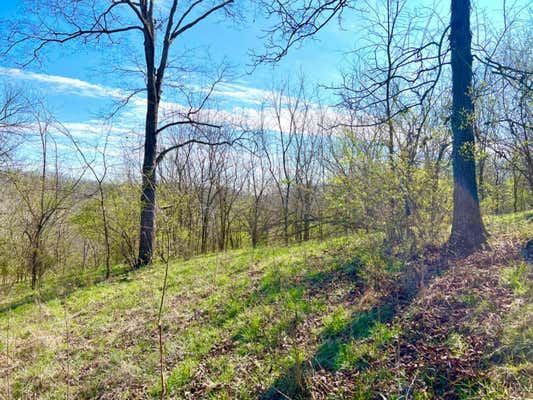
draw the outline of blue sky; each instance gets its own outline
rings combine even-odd
[[[229,111],[236,107],[257,107],[258,97],[272,89],[274,82],[286,79],[296,80],[299,75],[304,74],[309,87],[318,84],[329,85],[339,81],[341,70],[348,65],[350,50],[361,46],[369,36],[363,21],[356,11],[347,11],[341,28],[334,20],[313,40],[308,41],[298,48],[293,49],[277,66],[260,66],[251,73],[249,49],[263,49],[261,27],[268,23],[258,15],[254,21],[251,17],[243,23],[228,23],[215,16],[188,33],[184,40],[190,48],[196,48],[197,63],[215,64],[226,58],[232,64],[231,78],[219,91],[222,107]],[[81,136],[94,137],[101,128],[97,124],[109,109],[109,97],[121,89],[121,76],[111,72],[109,67],[117,62],[110,51],[103,52],[95,48],[88,50],[80,46],[72,47],[51,46],[46,52],[43,65],[33,64],[22,70],[14,63],[5,58],[0,64],[0,82],[21,86],[40,94],[55,117]],[[125,136],[128,129],[142,128],[143,104],[133,104],[115,124],[116,134]],[[503,0],[478,0],[475,6],[476,10],[486,10],[493,25],[501,24]],[[0,10],[0,19],[7,20],[18,14],[20,0],[4,1]],[[440,16],[447,21],[449,1],[437,2]],[[434,1],[407,1],[408,7],[417,8],[429,7]],[[529,4],[529,0],[514,0],[522,7]],[[141,39],[132,39],[131,46],[142,45]],[[190,85],[201,85],[201,82],[183,82]],[[209,52],[212,61],[204,61]]]

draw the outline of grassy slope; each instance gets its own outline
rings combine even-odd
[[[350,237],[283,248],[247,250],[211,255],[171,264],[163,325],[168,396],[174,398],[299,398],[373,398],[378,391],[391,398],[413,393],[420,398],[442,397],[447,398],[508,398],[512,395],[525,397],[531,389],[532,306],[531,270],[518,260],[517,247],[521,239],[533,237],[532,213],[497,218],[490,222],[494,249],[457,263],[444,262],[439,254],[427,254],[428,260],[415,262],[408,268],[416,279],[429,281],[414,300],[394,289],[407,269],[383,259],[378,252],[380,238],[371,236]],[[138,272],[115,277],[111,281],[62,292],[52,287],[45,288],[40,302],[21,290],[13,292],[0,309],[0,398],[103,398],[108,399],[156,397],[159,393],[158,366],[157,310],[164,268],[161,264]],[[426,268],[431,264],[451,269],[437,277],[430,276],[441,268]]]

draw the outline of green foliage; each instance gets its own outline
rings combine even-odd
[[[117,185],[110,185],[104,186],[104,205],[107,216],[108,231],[111,249],[110,259],[112,264],[126,263],[131,265],[135,260],[137,248],[137,235],[139,215],[138,189],[136,185],[123,184]],[[83,262],[92,261],[95,269],[104,264],[105,246],[104,225],[99,195],[82,202],[79,207],[70,217],[69,222],[82,240],[84,247],[87,243],[89,254],[84,256],[87,260]],[[76,263],[82,263],[80,259]],[[82,264],[82,268],[87,267]]]
[[[321,296],[309,298],[310,294],[331,283],[327,274],[338,273],[351,260],[357,249],[372,246],[373,241],[362,236],[350,238],[338,238],[323,242],[312,242],[287,248],[264,248],[198,257],[171,264],[163,324],[168,393],[179,399],[197,374],[230,383],[233,391],[228,393],[221,388],[212,390],[214,398],[233,398],[237,391],[242,398],[253,398],[250,391],[267,377],[273,381],[280,372],[308,356],[306,350],[292,344],[293,339],[311,315],[321,320],[327,311],[326,300]],[[55,377],[63,371],[62,362],[57,361],[63,356],[65,312],[57,298],[61,295],[68,311],[71,346],[75,343],[87,343],[86,347],[71,353],[69,361],[71,374],[82,377],[79,385],[70,388],[71,396],[97,397],[105,391],[122,385],[118,380],[128,381],[131,388],[148,386],[153,397],[159,393],[157,343],[154,333],[154,322],[163,270],[159,264],[128,275],[115,275],[106,283],[84,286],[90,282],[72,280],[72,291],[65,292],[47,280],[41,289],[42,297],[36,298],[40,305],[34,306],[34,298],[27,298],[28,292],[18,292],[7,300],[12,311],[2,311],[0,315],[0,331],[5,333],[8,316],[10,320],[10,342],[17,340],[16,352],[11,353],[12,358],[27,360],[22,364],[18,364],[11,377],[14,387],[18,385],[41,397],[61,395],[63,386],[38,386],[36,378],[44,371]],[[305,381],[304,368],[299,372],[295,369],[295,374]],[[325,274],[321,280],[312,280],[319,272]],[[31,364],[42,365],[39,369],[27,368]],[[143,365],[138,371],[127,365]],[[244,363],[247,369],[244,378],[241,367]],[[54,377],[46,382],[64,381]],[[251,359],[259,361],[251,365],[247,364]],[[6,350],[2,341],[0,351]]]
[[[359,313],[352,323],[351,328],[352,335],[356,338],[365,338],[371,335],[373,328],[383,322],[387,322],[391,320],[393,316],[393,306],[385,304],[383,307],[375,307],[370,310]]]
[[[174,368],[171,372],[166,381],[167,389],[170,393],[175,393],[184,386],[191,381],[195,373],[198,362],[193,359],[187,359]]]
[[[361,342],[353,340],[345,344],[341,344],[335,361],[336,369],[354,369],[362,370],[367,368],[370,362],[375,356],[372,344],[365,342]]]
[[[257,341],[259,337],[263,332],[262,328],[263,322],[263,316],[260,314],[255,314],[247,317],[242,323],[242,326],[238,330],[234,336],[235,339],[240,341],[247,342],[252,342]]]
[[[522,240],[526,241],[533,237],[533,211],[526,211],[517,213],[500,215],[486,216],[485,218],[487,227],[491,233],[501,235],[501,234],[514,235],[518,235]]]
[[[448,338],[447,341],[448,348],[451,350],[452,355],[456,357],[461,357],[468,349],[468,347],[464,340],[464,338],[458,333],[453,332]]]
[[[502,275],[503,280],[514,290],[517,295],[522,296],[529,294],[533,294],[533,285],[531,281],[530,277],[533,272],[533,268],[525,262],[521,262],[515,266],[506,268],[503,272]]]
[[[342,306],[335,310],[330,314],[326,315],[323,321],[323,326],[324,326],[322,335],[326,338],[333,337],[344,331],[348,327],[351,316],[351,312]]]
[[[424,165],[414,165],[398,156],[394,158],[393,166],[388,162],[370,158],[365,149],[348,139],[341,150],[343,166],[346,174],[333,177],[326,194],[329,213],[346,227],[352,229],[361,229],[374,232],[383,232],[392,252],[414,254],[426,245],[440,243],[445,241],[450,220],[451,206],[451,181],[438,176],[439,165],[428,162]]]

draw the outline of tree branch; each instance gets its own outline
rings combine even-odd
[[[181,121],[177,121],[165,124],[165,125],[158,129],[157,129],[156,133],[158,134],[167,129],[174,126],[185,125],[191,125],[208,127],[218,129],[222,128],[222,126],[220,125],[202,122],[190,120],[183,120]]]
[[[219,142],[211,142],[198,139],[190,139],[186,141],[172,146],[162,150],[158,155],[156,159],[156,165],[160,163],[169,152],[170,152],[191,144],[198,144],[212,146],[228,145],[232,145],[239,139],[221,141]]]
[[[181,34],[190,29],[216,11],[223,8],[228,5],[234,2],[234,0],[228,0],[222,3],[221,3],[207,11],[203,14],[194,20],[180,28],[179,27],[179,23],[176,28],[172,34],[171,39],[174,39]]]

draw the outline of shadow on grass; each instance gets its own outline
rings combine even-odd
[[[271,304],[290,299],[294,302],[302,302],[304,294],[312,297],[315,294],[327,293],[328,289],[334,284],[342,281],[351,284],[354,288],[361,288],[363,284],[362,280],[357,273],[362,263],[357,255],[351,260],[326,271],[313,270],[302,275],[290,270],[278,269],[274,268],[266,272],[260,280],[257,287],[243,298],[239,293],[235,293],[235,297],[225,306],[217,310],[217,324],[221,325],[249,308],[259,304]],[[309,260],[305,262],[316,262],[318,266],[321,261],[318,257],[316,261]]]
[[[263,393],[259,397],[263,400],[274,400],[281,399],[300,400],[313,398],[306,382],[306,375],[313,370],[324,370],[335,373],[341,368],[349,343],[355,340],[363,340],[369,338],[377,325],[391,322],[398,313],[409,305],[423,287],[435,276],[447,269],[448,265],[444,249],[429,249],[430,257],[425,261],[425,256],[418,262],[401,269],[399,277],[394,281],[394,290],[379,300],[372,308],[355,312],[341,330],[331,334],[322,334],[322,341],[314,355],[308,359],[295,363]],[[355,367],[359,370],[365,370],[369,364],[362,358],[355,363]],[[357,270],[361,265],[357,260],[351,267],[353,277],[357,276]],[[332,277],[324,277],[326,282]]]
[[[19,298],[10,302],[0,303],[0,314],[4,313],[8,311],[13,311],[22,306],[35,302],[47,302],[58,298],[67,296],[79,289],[89,287],[97,284],[106,281],[105,270],[100,270],[93,272],[80,275],[73,275],[64,277],[46,282],[41,288],[34,290],[28,288],[29,294],[21,294]],[[131,271],[130,266],[117,266],[112,269],[110,279],[119,278],[118,281],[125,280]],[[9,295],[9,289],[3,288],[4,296]],[[18,285],[28,284],[24,282]]]

